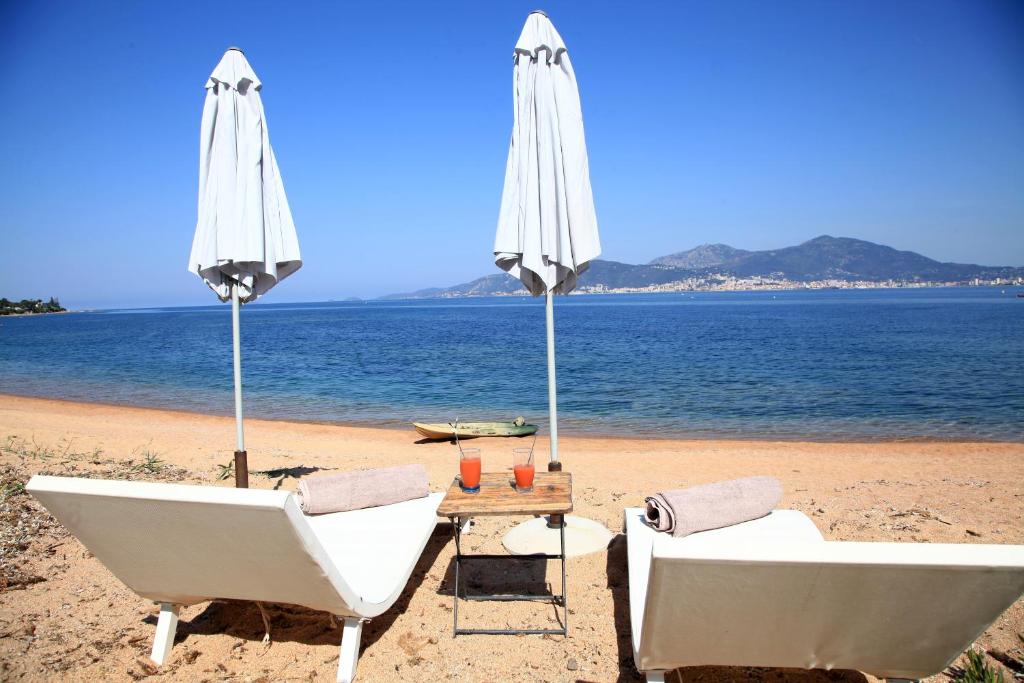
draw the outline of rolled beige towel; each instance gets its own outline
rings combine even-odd
[[[427,473],[423,465],[416,464],[394,467],[347,472],[340,474],[300,479],[299,488],[300,506],[306,514],[319,514],[346,511],[386,505],[427,496],[429,492]]]
[[[780,503],[782,495],[781,485],[777,479],[770,477],[752,477],[660,492],[646,499],[646,521],[650,526],[678,537],[686,536],[692,533],[725,527],[766,516]]]

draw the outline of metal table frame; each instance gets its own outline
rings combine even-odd
[[[489,635],[535,635],[546,634],[568,636],[568,611],[566,597],[566,569],[565,524],[560,525],[560,555],[544,554],[517,555],[501,554],[463,554],[461,547],[462,525],[472,517],[453,516],[448,518],[453,522],[456,548],[455,563],[455,582],[453,594],[453,638],[462,635],[480,634]],[[562,606],[562,627],[557,629],[459,629],[458,624],[458,614],[461,564],[466,561],[516,561],[529,559],[546,560],[561,560],[561,595],[487,594],[463,595],[462,599],[469,601],[550,601],[556,606]]]

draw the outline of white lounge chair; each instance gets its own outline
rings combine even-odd
[[[161,604],[151,658],[162,665],[172,647],[180,606],[221,598],[287,603],[325,611],[344,618],[337,680],[347,682],[354,678],[363,621],[387,611],[399,597],[437,522],[436,511],[443,494],[375,508],[310,517],[302,513],[293,494],[281,491],[33,476],[26,488],[121,581],[142,597]]]
[[[681,667],[706,665],[841,669],[854,669],[885,678],[915,680],[941,672],[1024,593],[1024,546],[957,544],[826,542],[810,519],[798,511],[778,510],[761,519],[677,539],[644,525],[641,508],[625,510],[632,637],[635,665],[651,682],[664,680],[665,672]]]

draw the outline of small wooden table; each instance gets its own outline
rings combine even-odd
[[[461,548],[461,532],[463,524],[471,518],[478,516],[517,516],[564,515],[573,511],[571,472],[538,472],[535,476],[533,492],[520,494],[515,490],[513,473],[482,473],[479,493],[463,492],[458,476],[453,482],[438,509],[438,514],[449,518],[453,523],[456,546],[453,637],[464,634],[544,634],[567,635],[566,570],[565,536],[564,523],[560,528],[560,553],[556,555],[540,553],[522,556],[507,555],[463,554]],[[552,602],[563,609],[562,627],[558,629],[459,629],[458,624],[458,608],[460,593],[460,567],[463,562],[469,560],[513,561],[522,558],[550,560],[557,559],[561,561],[561,595],[551,595]],[[505,594],[462,595],[465,600],[530,601],[545,599],[549,596]]]

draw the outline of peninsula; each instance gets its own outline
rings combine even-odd
[[[12,301],[5,298],[0,298],[0,316],[7,315],[25,315],[66,312],[67,309],[61,306],[58,299],[51,297],[48,302],[44,302],[40,299],[24,299],[20,301]]]

